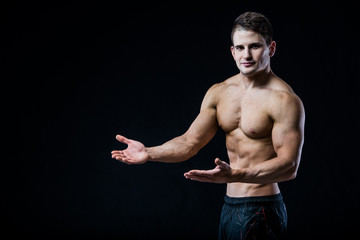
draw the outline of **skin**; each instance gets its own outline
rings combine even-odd
[[[203,100],[199,114],[185,133],[159,146],[151,147],[145,147],[141,142],[129,139],[120,135],[115,136],[117,140],[129,146],[124,150],[112,150],[112,158],[127,164],[140,164],[150,161],[154,161],[171,163],[185,161],[192,157],[213,138],[219,127],[226,133],[226,146],[229,159],[229,163],[216,158],[214,168],[209,170],[192,170],[184,174],[185,178],[202,182],[227,183],[227,195],[231,197],[263,196],[276,194],[280,192],[278,182],[289,180],[295,178],[299,166],[304,136],[304,129],[305,115],[303,105],[300,99],[287,84],[273,73],[270,67],[270,59],[275,53],[276,45],[274,41],[267,45],[264,38],[256,32],[239,29],[233,34],[233,46],[231,46],[231,52],[240,73],[226,80],[211,87],[207,92]]]

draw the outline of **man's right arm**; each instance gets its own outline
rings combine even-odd
[[[147,161],[151,161],[171,163],[186,161],[193,156],[213,138],[218,128],[216,113],[216,102],[215,85],[209,89],[203,100],[200,112],[187,131],[182,135],[168,141],[161,145],[153,147],[146,147],[139,142],[122,137],[124,136],[117,137],[118,140],[128,145],[128,148],[124,150],[118,150],[112,151],[112,157],[127,164],[139,164]]]
[[[148,151],[150,161],[167,162],[181,162],[187,160],[192,157],[213,138],[216,132],[218,127],[216,119],[216,108],[209,108],[205,107],[207,108],[202,109],[197,117],[191,125],[189,129],[182,135],[171,140],[159,146],[147,148],[147,153]]]

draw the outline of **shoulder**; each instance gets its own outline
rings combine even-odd
[[[233,80],[236,75],[234,76],[229,78],[222,82],[217,83],[211,86],[207,91],[203,100],[202,106],[210,106],[216,108],[217,104],[223,95],[226,94],[226,91],[230,85],[231,85],[234,80]]]
[[[284,118],[288,119],[293,118],[302,119],[305,113],[304,106],[301,100],[287,84],[283,82],[285,84],[280,84],[280,85],[270,90],[269,102],[268,109],[269,116],[274,120],[282,119]]]
[[[234,85],[238,86],[238,82],[237,79],[239,74],[237,74],[221,82],[215,84],[210,87],[207,92],[207,95],[216,96],[220,96],[226,93],[226,91],[230,88],[236,86]]]
[[[296,105],[301,105],[302,107],[302,102],[300,98],[297,96],[293,90],[285,81],[274,75],[268,86],[268,88],[270,92],[270,97],[269,102],[273,105],[278,105],[281,107],[291,106]]]
[[[303,104],[301,100],[295,93],[291,93],[286,91],[276,90],[271,90],[269,102],[269,109],[272,110],[289,110],[289,108],[303,108]]]

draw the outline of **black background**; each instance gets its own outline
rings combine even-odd
[[[148,163],[140,166],[128,166],[111,159],[110,150],[125,148],[114,139],[117,133],[142,141],[147,146],[156,145],[185,132],[197,114],[204,94],[211,85],[222,81],[238,72],[230,53],[230,33],[233,20],[244,11],[257,11],[266,15],[272,22],[277,49],[271,64],[273,71],[291,85],[303,101],[306,111],[306,136],[301,163],[296,180],[279,184],[288,209],[288,239],[319,239],[350,235],[358,232],[359,197],[358,162],[359,61],[358,22],[356,6],[343,1],[323,4],[316,2],[288,1],[281,4],[274,2],[225,1],[220,3],[178,2],[158,3],[124,2],[112,3],[70,2],[22,3],[14,1],[1,7],[1,13],[3,86],[2,103],[6,121],[3,149],[11,152],[2,158],[2,216],[6,219],[2,227],[13,239],[21,236],[72,239],[87,238],[118,239],[216,239],[220,213],[225,192],[225,185],[192,182],[185,179],[182,174],[191,169],[213,169],[215,156],[227,160],[223,134],[220,130],[213,140],[197,155],[187,162],[175,164]]]

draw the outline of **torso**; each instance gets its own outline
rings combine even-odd
[[[267,84],[263,86],[250,89],[246,89],[239,80],[239,74],[218,85],[218,98],[216,106],[218,124],[226,134],[226,145],[231,167],[235,169],[251,167],[251,166],[270,159],[276,157],[276,153],[273,147],[271,134],[273,125],[273,122],[268,112],[269,108],[268,106],[272,94],[277,94],[277,91],[283,91],[292,92],[291,88],[283,81],[273,74]],[[241,183],[228,183],[227,188],[227,195],[231,197],[260,196],[271,195],[279,193],[280,191],[277,183],[267,184],[257,184]]]

